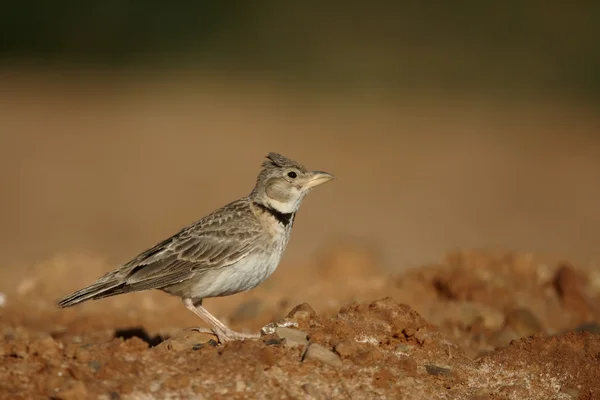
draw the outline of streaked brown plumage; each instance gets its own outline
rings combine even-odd
[[[253,338],[257,336],[232,331],[211,315],[202,306],[202,299],[212,297],[225,296],[252,289],[269,277],[278,265],[289,238],[295,215],[304,196],[313,188],[332,179],[332,175],[319,171],[310,172],[300,164],[276,153],[269,153],[250,195],[233,202],[186,227],[171,237],[142,253],[132,260],[113,271],[108,273],[89,286],[67,296],[58,302],[59,307],[67,307],[89,300],[94,300],[125,293],[153,289],[158,289],[182,298],[186,307],[207,322],[220,341]]]

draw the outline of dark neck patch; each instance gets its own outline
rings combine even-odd
[[[293,224],[294,217],[295,213],[283,213],[271,207],[266,206],[263,204],[254,201],[254,205],[266,212],[270,214],[279,222],[286,227],[291,224]]]

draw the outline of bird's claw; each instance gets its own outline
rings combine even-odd
[[[290,320],[284,319],[279,321],[270,323],[261,328],[261,334],[266,335],[270,335],[274,334],[277,328],[289,327],[291,326],[296,327],[298,326],[297,322]]]

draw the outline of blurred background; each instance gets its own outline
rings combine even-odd
[[[323,247],[341,240],[369,246],[386,268],[397,270],[438,260],[453,248],[488,248],[549,253],[587,262],[597,257],[600,226],[600,44],[600,2],[566,3],[507,1],[495,4],[473,1],[435,5],[413,2],[211,2],[172,3],[149,0],[104,1],[96,4],[59,0],[5,3],[0,14],[0,237],[3,269],[28,266],[57,254],[84,253],[117,265],[212,210],[250,192],[263,157],[270,151],[278,151],[311,167],[334,173],[339,179],[313,192],[303,204],[284,263],[290,265],[307,262]]]

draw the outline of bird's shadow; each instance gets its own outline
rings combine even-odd
[[[116,330],[114,336],[116,338],[121,338],[125,340],[130,339],[136,337],[140,339],[149,344],[150,347],[154,347],[158,345],[168,338],[168,336],[164,337],[160,335],[156,335],[151,337],[148,333],[144,328],[140,326],[141,327],[135,327],[119,329]]]

